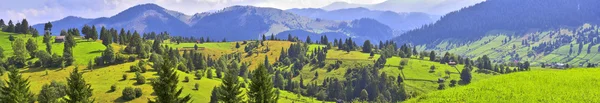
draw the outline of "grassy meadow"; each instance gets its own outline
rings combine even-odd
[[[540,69],[535,69],[531,71],[508,74],[494,77],[469,84],[470,85],[440,91],[436,91],[419,97],[408,100],[409,103],[418,102],[430,103],[451,102],[478,103],[530,103],[534,102],[551,103],[565,103],[584,102],[591,103],[600,102],[600,94],[598,86],[600,83],[600,77],[596,74],[600,74],[600,68],[579,68],[577,69],[562,70]]]

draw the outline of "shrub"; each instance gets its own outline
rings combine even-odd
[[[116,85],[113,84],[111,87],[110,91],[116,91],[116,87],[117,89]]]
[[[138,98],[142,96],[143,94],[143,92],[141,88],[137,88],[133,91],[135,91],[135,97]]]
[[[199,84],[197,83],[195,83],[194,88],[195,86],[194,90],[199,90]]]
[[[183,81],[184,82],[189,82],[189,77],[186,76]]]
[[[452,87],[456,86],[457,81],[455,80],[451,80],[449,86]]]
[[[147,71],[147,68],[142,66],[140,67],[139,67],[141,72],[144,73]]]
[[[134,62],[136,59],[134,56],[129,56],[129,62]]]
[[[136,94],[133,88],[131,87],[127,87],[123,89],[122,94],[122,98],[125,100],[132,100],[136,98]]]
[[[118,53],[115,58],[115,59],[114,63],[119,64],[120,64],[124,63],[128,61],[128,57],[125,55]]]
[[[122,79],[123,80],[127,80],[127,74],[123,74]]]
[[[140,71],[140,68],[139,67],[134,65],[135,66],[130,66],[130,72],[136,72]]]
[[[430,69],[429,73],[430,72],[431,73],[435,72],[435,66],[431,66]]]
[[[145,78],[141,73],[137,72],[136,73],[136,83],[141,84],[145,84],[146,82]]]
[[[195,78],[199,80],[202,79],[203,76],[201,75],[203,74],[202,71],[196,71],[195,76],[197,77]]]

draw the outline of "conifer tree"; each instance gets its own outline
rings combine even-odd
[[[77,67],[76,67],[67,79],[67,87],[66,95],[69,97],[65,97],[63,98],[66,102],[71,103],[92,103],[96,100],[92,98],[91,99],[93,89],[91,89],[91,85],[86,83],[81,72],[80,74]]]
[[[174,70],[174,65],[168,59],[164,59],[160,68],[157,68],[159,77],[152,81],[151,84],[155,93],[157,97],[154,101],[150,100],[151,103],[186,103],[191,101],[191,97],[192,96],[188,95],[181,97],[182,92],[183,88],[181,88],[177,90],[176,88],[179,81],[178,80],[178,76]]]
[[[235,68],[229,68],[227,71],[227,73],[223,79],[223,82],[219,88],[218,95],[219,102],[220,101],[227,103],[236,103],[241,102],[243,101],[241,88],[241,84],[239,83],[238,76],[239,71]]]
[[[5,85],[0,85],[2,86],[0,90],[1,90],[2,95],[0,97],[0,102],[7,103],[25,103],[30,102],[30,101],[34,95],[30,92],[29,81],[29,79],[24,79],[20,73],[16,69],[12,68],[8,76],[8,81],[6,81]]]
[[[257,69],[252,72],[253,77],[252,75],[250,86],[250,90],[248,94],[250,98],[250,102],[255,103],[276,103],[278,99],[278,97],[274,88],[273,83],[272,77],[271,77],[266,69],[263,65],[259,65]]]
[[[213,87],[213,88],[211,92],[210,102],[208,103],[220,103],[218,101],[220,100],[218,99],[219,95],[218,92],[219,88],[217,87]]]

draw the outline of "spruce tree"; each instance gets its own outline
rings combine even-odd
[[[218,95],[219,93],[218,100],[226,103],[235,103],[242,102],[243,99],[242,96],[241,86],[238,79],[238,75],[239,71],[235,68],[229,68],[227,71],[227,73],[223,79],[223,82],[219,88]]]
[[[20,73],[15,68],[11,68],[8,77],[8,82],[7,80],[4,86],[3,84],[1,90],[2,96],[0,96],[0,101],[4,103],[25,103],[30,102],[30,101],[34,95],[30,92],[29,81],[29,79],[24,79]]]
[[[257,103],[276,103],[278,99],[278,95],[277,97],[275,92],[276,90],[274,89],[272,77],[271,77],[266,69],[263,65],[259,65],[257,69],[252,72],[253,77],[252,75],[250,86],[250,90],[248,94],[250,98],[250,102]]]
[[[82,73],[79,72],[77,67],[76,67],[67,79],[67,85],[68,87],[66,93],[67,97],[62,98],[67,102],[70,103],[92,103],[96,100],[92,98],[91,99],[93,89],[91,89],[91,85],[86,83],[86,82],[83,77]]]
[[[211,90],[210,102],[208,103],[219,103],[218,100],[219,102],[219,97],[218,99],[219,95],[218,92],[219,88],[217,87],[213,87],[212,92]]]
[[[168,59],[164,59],[164,61],[160,67],[161,68],[157,68],[159,77],[152,81],[151,84],[155,93],[157,97],[154,101],[150,100],[149,102],[154,103],[186,103],[191,101],[191,97],[192,96],[188,95],[181,97],[182,92],[183,88],[181,88],[177,90],[178,76],[174,70],[174,65]]]

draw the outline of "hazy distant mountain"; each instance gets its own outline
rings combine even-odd
[[[461,8],[479,3],[486,0],[388,0],[382,3],[372,4],[354,4],[343,2],[336,2],[326,6],[322,7],[322,9],[329,10],[334,10],[350,8],[363,7],[375,10],[391,11],[398,12],[422,12],[430,14],[442,15],[455,10],[461,9]]]
[[[297,15],[296,14],[273,8],[264,8],[248,6],[233,6],[214,13],[196,14],[190,21],[195,24],[191,26],[191,34],[198,34],[211,35],[211,37],[232,39],[233,40],[237,40],[258,39],[262,34],[269,35],[283,35],[287,37],[287,34],[297,35],[300,37],[306,35],[310,35],[314,38],[318,37],[322,34],[329,34],[330,38],[360,37],[364,37],[363,40],[369,38],[368,36],[378,36],[371,39],[374,40],[388,40],[380,37],[392,37],[393,33],[389,27],[376,21],[358,20],[351,21],[349,22],[341,21],[319,20]],[[379,29],[385,29],[391,32],[380,32],[366,33],[362,31],[376,31]],[[369,26],[375,28],[367,28],[369,29],[359,28],[362,26]],[[377,23],[361,23],[361,21],[375,22]],[[348,24],[355,24],[353,25],[346,25]],[[219,35],[212,35],[214,34],[221,34]]]
[[[514,34],[519,35],[536,30],[541,30],[562,27],[574,27],[582,25],[585,23],[600,24],[600,6],[596,5],[600,3],[598,0],[488,0],[488,1],[454,12],[447,14],[434,24],[426,26],[423,28],[410,31],[394,39],[400,42],[407,42],[421,44],[439,43],[443,40],[454,39],[458,41],[475,40],[480,38],[493,31],[505,31],[514,32]]]
[[[327,11],[322,9],[311,8],[299,9],[290,9],[285,11],[291,12],[296,14],[313,18],[317,19],[336,20],[354,20],[364,18],[371,18],[389,26],[391,28],[395,30],[401,31],[405,31],[417,28],[423,26],[423,25],[432,23],[439,19],[439,16],[430,15],[425,13],[414,12],[406,13],[399,13],[388,11],[370,10],[366,8],[358,7],[360,8],[352,8],[335,10],[331,11]]]
[[[145,4],[132,7],[117,14],[111,17],[106,17],[89,20],[89,19],[80,20],[76,19],[64,19],[52,22],[53,26],[53,34],[57,34],[60,33],[60,30],[71,28],[81,28],[84,24],[91,25],[96,25],[98,30],[103,26],[111,28],[118,28],[116,29],[124,28],[127,30],[136,30],[142,32],[151,32],[153,31],[158,32],[167,31],[173,34],[186,34],[185,30],[189,27],[184,21],[180,20],[182,13],[167,10],[155,4]],[[43,30],[43,24],[38,24],[33,26],[39,30]]]
[[[96,25],[98,29],[102,26],[119,29],[124,28],[128,30],[135,30],[145,32],[159,32],[166,31],[174,35],[184,36],[207,37],[214,39],[240,40],[259,39],[263,34],[268,35],[285,35],[290,34],[300,36],[310,35],[314,38],[318,38],[322,35],[327,35],[330,39],[352,37],[362,40],[370,39],[375,41],[386,40],[393,37],[393,30],[386,25],[370,19],[364,19],[348,21],[338,21],[314,19],[277,9],[247,6],[232,6],[215,12],[199,13],[192,16],[189,16],[179,12],[168,10],[154,4],[144,4],[130,8],[111,17],[107,17],[92,19],[86,19],[74,17],[70,17],[60,20],[52,22],[54,26],[53,31],[57,35],[61,29],[75,28],[80,28],[85,24],[92,25]],[[39,30],[43,30],[43,24],[33,25]]]
[[[359,4],[352,4],[345,2],[335,2],[326,6],[322,7],[322,9],[327,10],[336,10],[350,8],[366,7],[370,6],[371,5]]]

